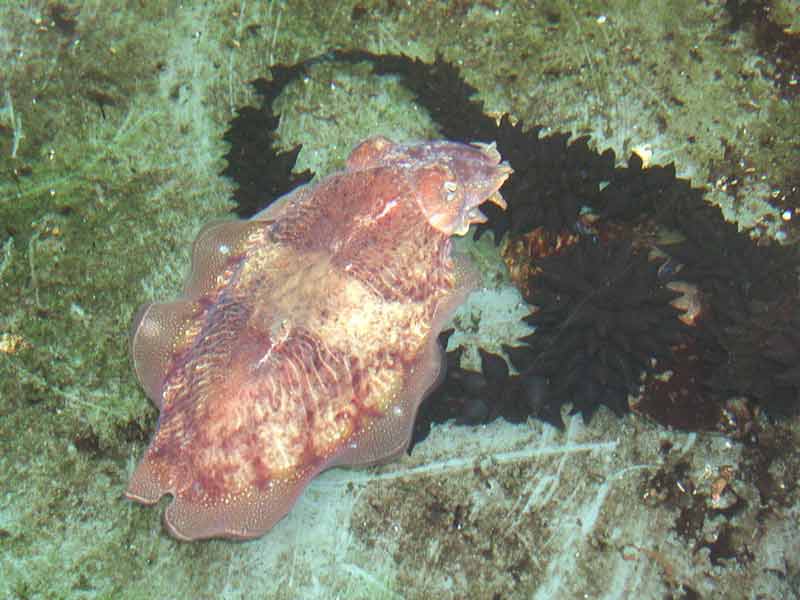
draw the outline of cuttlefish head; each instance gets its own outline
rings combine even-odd
[[[503,209],[508,206],[498,190],[513,171],[508,164],[503,162],[494,144],[464,144],[442,141],[425,144],[425,160],[417,170],[412,183],[416,189],[416,201],[431,226],[447,235],[465,235],[471,224],[486,222],[487,218],[478,207],[484,202],[489,201]]]
[[[386,138],[378,136],[364,141],[353,152],[348,160],[348,168],[352,170],[383,166],[395,168],[402,172],[412,192],[413,199],[430,225],[446,235],[464,235],[472,223],[484,223],[487,219],[478,207],[487,200],[504,209],[508,206],[498,191],[513,170],[503,161],[494,144],[465,144],[448,141],[428,141],[410,144],[398,144]]]

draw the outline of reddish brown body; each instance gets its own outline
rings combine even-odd
[[[436,142],[399,146],[383,138],[371,138],[352,151],[346,170],[288,194],[249,221],[227,222],[206,227],[195,241],[191,272],[180,300],[143,306],[134,322],[132,351],[136,373],[149,396],[160,409],[159,426],[125,493],[129,498],[150,505],[166,493],[175,496],[164,516],[169,531],[181,540],[214,537],[251,538],[262,534],[284,516],[312,477],[330,466],[371,464],[394,457],[406,450],[418,405],[441,373],[442,359],[436,336],[477,281],[464,259],[451,257],[451,233],[464,234],[470,223],[484,220],[476,206],[488,199],[505,206],[497,191],[510,172],[492,147]]]

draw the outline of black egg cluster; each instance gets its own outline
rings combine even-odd
[[[224,174],[236,181],[237,214],[247,216],[311,177],[311,173],[291,174],[299,148],[277,154],[271,142],[279,119],[270,106],[288,82],[307,72],[308,66],[323,61],[368,62],[376,74],[398,75],[438,124],[443,137],[458,141],[493,141],[515,171],[501,190],[509,206],[505,213],[492,205],[485,206],[490,221],[477,229],[476,236],[491,228],[498,244],[506,235],[521,236],[538,228],[558,235],[566,232],[578,241],[546,258],[539,258],[525,287],[533,311],[524,319],[537,329],[505,350],[518,374],[511,374],[504,358],[481,349],[481,372],[461,369],[458,351],[448,354],[448,375],[421,407],[414,440],[423,439],[433,422],[485,423],[499,417],[516,423],[532,416],[562,427],[561,409],[565,405],[589,418],[601,404],[620,415],[629,410],[629,398],[642,390],[642,380],[649,372],[683,368],[691,355],[692,377],[674,377],[676,386],[690,379],[695,387],[667,391],[697,395],[698,402],[723,404],[730,396],[745,396],[775,417],[800,413],[800,290],[798,286],[798,248],[758,244],[704,201],[703,192],[677,176],[673,165],[646,167],[635,153],[619,168],[613,151],[595,152],[584,137],[570,142],[568,134],[557,133],[541,137],[542,126],[527,127],[505,115],[499,121],[485,113],[481,102],[471,99],[476,90],[461,77],[459,69],[439,56],[432,64],[400,55],[379,55],[360,50],[338,50],[291,65],[273,65],[271,78],[252,82],[262,101],[260,108],[241,108],[225,137],[231,145]],[[696,287],[703,309],[691,328],[680,321],[674,304],[679,294],[666,286],[676,280]],[[667,425],[700,428],[684,415],[679,423],[669,422],[669,409],[649,414]],[[580,215],[590,213],[589,228]]]

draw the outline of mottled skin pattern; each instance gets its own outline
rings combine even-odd
[[[181,539],[213,537],[251,538],[262,534],[284,516],[310,479],[330,466],[370,464],[395,457],[406,449],[418,404],[441,374],[442,358],[435,338],[477,281],[467,262],[451,255],[451,234],[464,234],[471,223],[485,219],[476,207],[486,199],[505,206],[497,191],[510,172],[493,147],[436,142],[399,146],[384,138],[371,138],[352,152],[345,170],[289,194],[249,221],[219,223],[203,229],[195,243],[191,272],[180,300],[143,306],[135,320],[131,347],[136,373],[149,396],[160,409],[158,429],[125,494],[130,498],[149,505],[168,493],[175,497],[164,515],[169,532]]]

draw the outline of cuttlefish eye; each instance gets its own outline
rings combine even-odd
[[[444,182],[443,187],[446,193],[445,196],[445,201],[450,204],[456,197],[456,193],[458,186],[456,182],[448,180]]]

